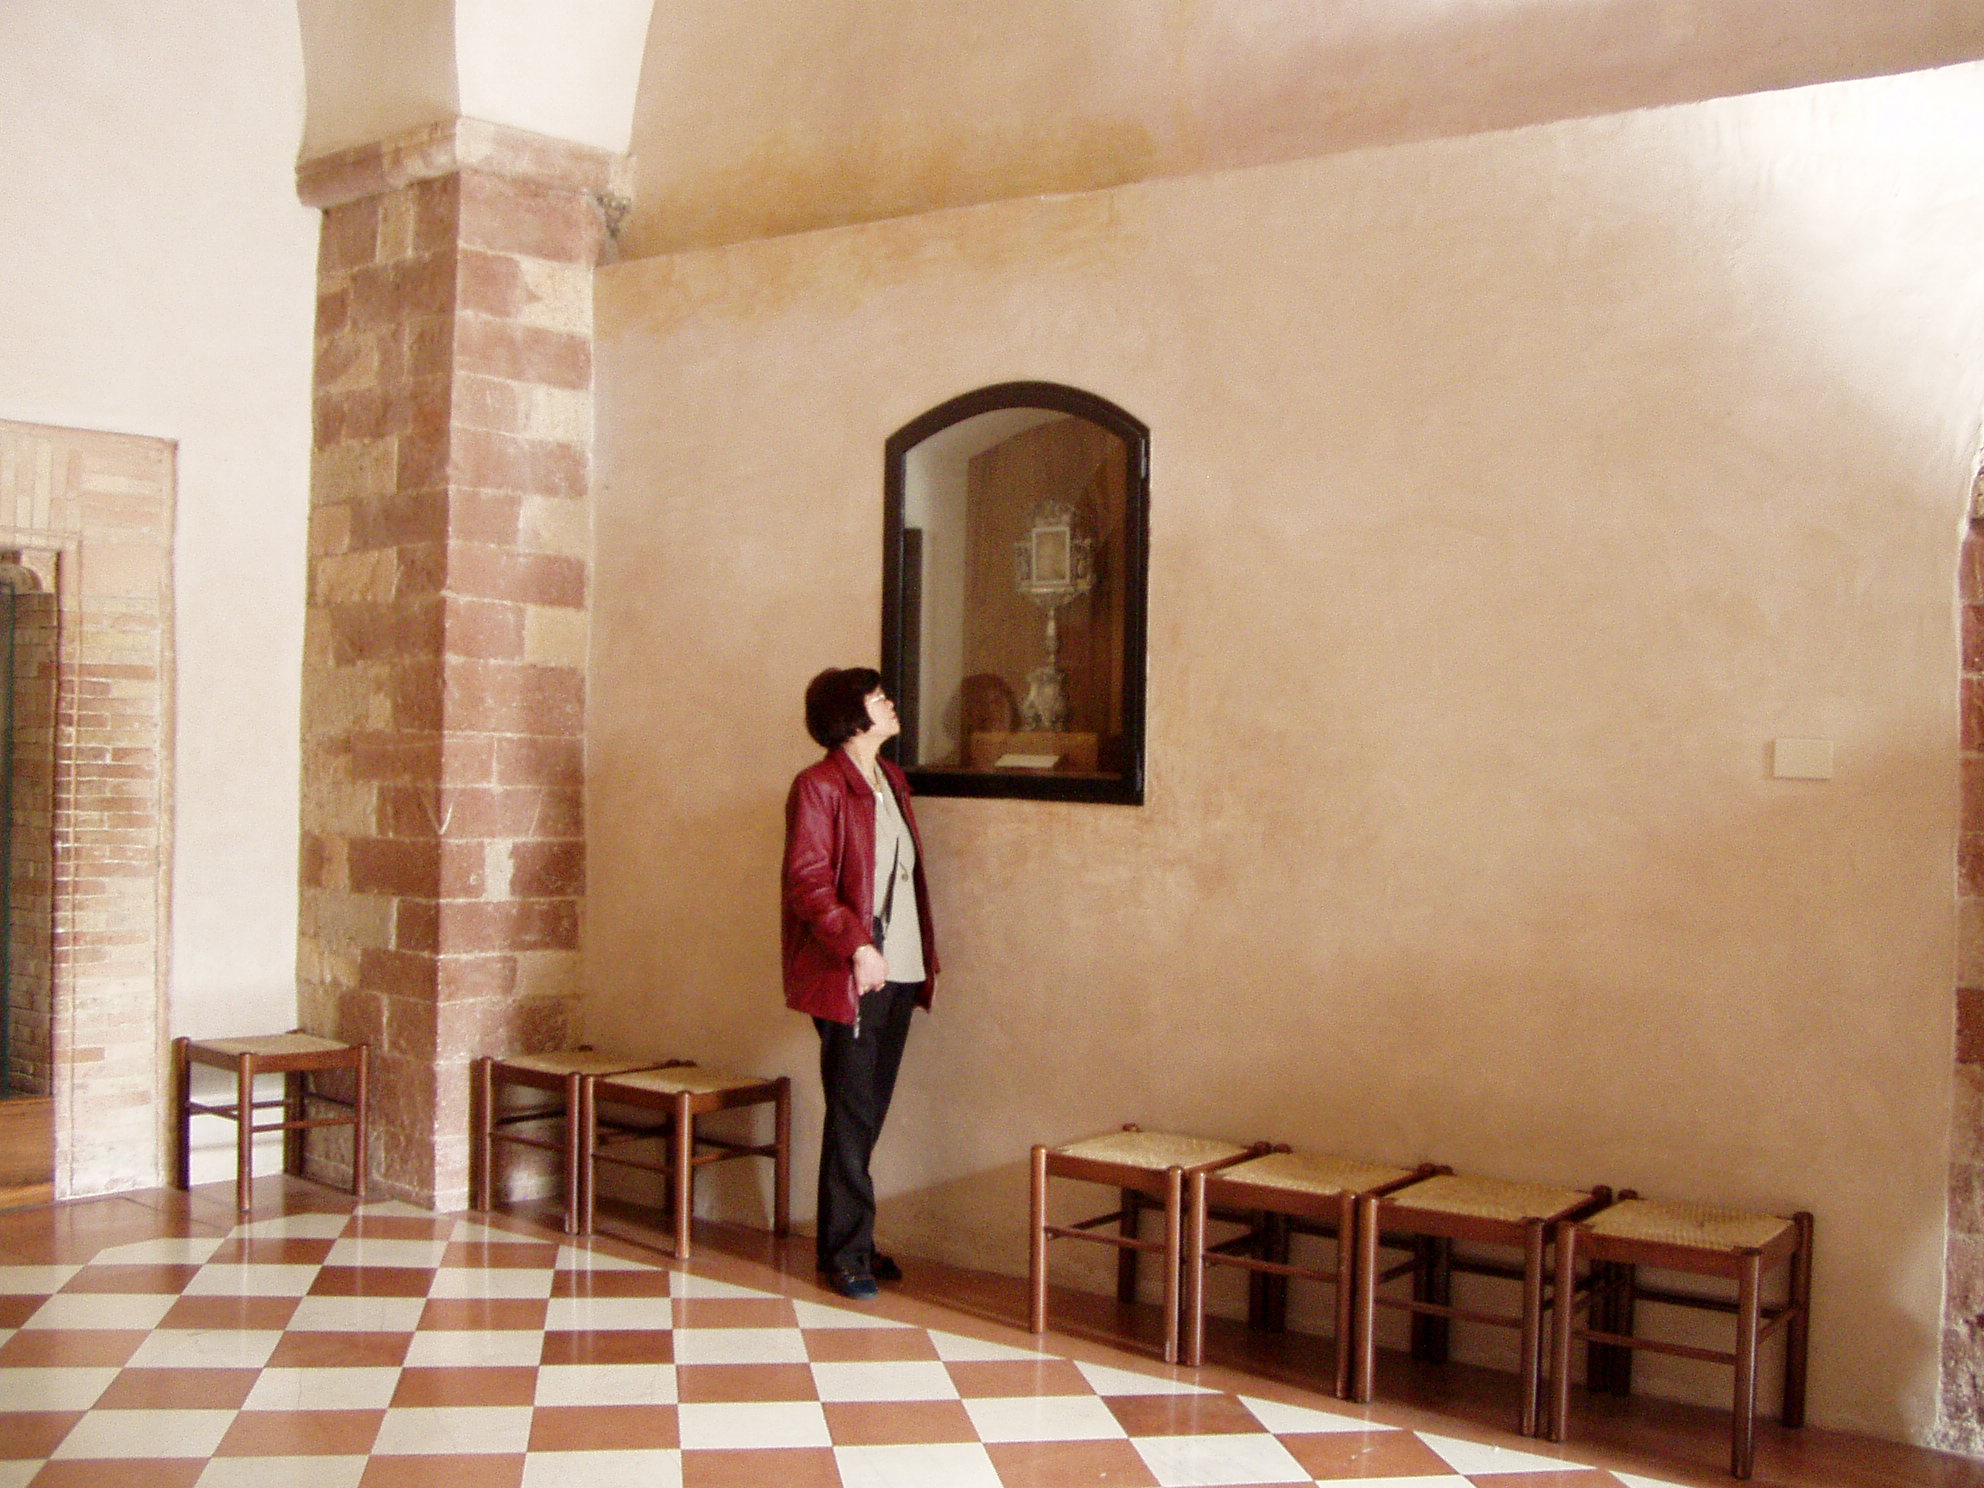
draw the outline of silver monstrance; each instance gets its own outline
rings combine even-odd
[[[1066,729],[1068,714],[1065,674],[1058,665],[1058,608],[1089,593],[1094,583],[1093,538],[1076,532],[1076,510],[1062,502],[1047,499],[1034,508],[1027,533],[1015,543],[1016,585],[1019,594],[1045,610],[1045,664],[1028,671],[1026,692],[1021,704],[1022,725],[1029,731],[1060,732]]]

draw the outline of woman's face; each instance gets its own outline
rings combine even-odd
[[[900,722],[893,702],[881,688],[869,693],[864,701],[870,725],[863,735],[874,737],[879,743],[900,734]]]

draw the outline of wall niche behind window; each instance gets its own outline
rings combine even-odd
[[[893,749],[919,793],[1141,803],[1143,793],[1148,474],[1148,429],[1121,409],[1081,390],[1048,383],[1012,383],[966,393],[911,422],[887,441],[883,674],[904,725]]]

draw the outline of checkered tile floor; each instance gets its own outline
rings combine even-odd
[[[392,1203],[351,1210],[293,1212],[239,1226],[230,1235],[173,1233],[96,1247],[83,1235],[46,1242],[30,1264],[6,1264],[25,1252],[0,1244],[0,1488],[181,1488],[379,1488],[440,1483],[452,1488],[756,1488],[1070,1488],[1074,1485],[1308,1485],[1371,1477],[1396,1488],[1665,1487],[1652,1479],[1602,1471],[1552,1456],[1392,1426],[1323,1397],[1263,1384],[1264,1396],[1220,1393],[1126,1355],[1119,1367],[1037,1353],[1018,1335],[960,1316],[958,1333],[715,1279],[719,1266],[644,1261],[610,1240],[576,1246],[521,1221],[437,1216]]]

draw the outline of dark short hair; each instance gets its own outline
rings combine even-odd
[[[867,730],[871,723],[866,706],[866,699],[883,685],[880,673],[872,668],[856,667],[843,669],[830,668],[814,676],[805,692],[805,714],[807,730],[814,740],[827,750],[838,748],[849,739]]]

